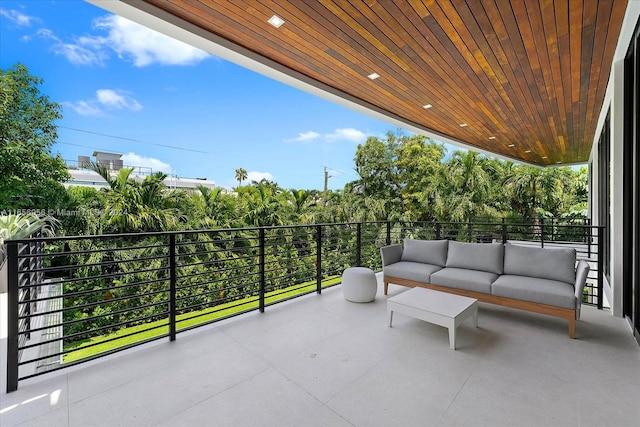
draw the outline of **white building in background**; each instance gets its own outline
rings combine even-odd
[[[97,188],[95,189],[108,188],[108,183],[96,172],[90,168],[91,163],[106,167],[112,176],[118,173],[121,168],[133,168],[131,178],[137,181],[142,181],[148,176],[156,172],[152,168],[148,167],[129,165],[123,165],[122,154],[96,151],[93,153],[94,161],[88,156],[78,156],[77,165],[72,165],[68,167],[68,171],[72,178],[64,184],[66,188],[79,186]],[[216,188],[215,182],[204,178],[190,178],[180,177],[174,173],[169,173],[164,181],[165,185],[169,188],[174,189],[195,190],[199,184],[209,188]]]

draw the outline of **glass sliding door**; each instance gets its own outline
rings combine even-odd
[[[603,272],[608,281],[611,282],[611,274],[610,269],[611,263],[610,259],[611,251],[611,169],[610,150],[611,152],[610,137],[610,113],[608,113],[603,126],[598,143],[598,174],[599,178],[598,205],[598,224],[604,227],[599,238],[603,241],[602,247],[603,251],[600,255],[603,260]]]
[[[625,59],[624,72],[624,155],[623,217],[625,236],[620,236],[623,240],[623,306],[624,316],[630,321],[636,339],[640,344],[640,128],[640,28],[637,27]]]

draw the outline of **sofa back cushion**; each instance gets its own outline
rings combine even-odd
[[[503,274],[504,248],[502,244],[463,243],[451,241],[449,245],[446,267],[467,269],[484,271],[499,274]]]
[[[575,280],[575,273],[576,253],[575,249],[567,248],[544,248],[526,247],[509,244],[505,244],[504,267],[504,274],[526,276],[559,281],[574,284]]]
[[[444,267],[446,262],[447,256],[448,240],[425,240],[405,239],[403,251],[401,260],[435,265]]]

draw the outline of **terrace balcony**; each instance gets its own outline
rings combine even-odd
[[[37,372],[28,365],[47,359],[29,354],[33,340],[41,347],[63,339],[46,336],[46,326],[37,326],[38,310],[22,318],[34,317],[31,337],[22,343],[20,386],[15,392],[0,394],[0,426],[23,425],[104,426],[125,425],[293,425],[352,426],[393,425],[554,425],[563,426],[634,425],[640,417],[636,397],[640,391],[640,351],[625,319],[612,316],[602,305],[596,277],[590,278],[592,286],[586,288],[595,305],[583,306],[575,341],[567,337],[565,320],[480,303],[478,330],[467,322],[458,329],[457,350],[449,349],[447,329],[401,315],[394,316],[394,328],[389,328],[381,280],[378,276],[378,295],[373,303],[359,304],[346,301],[334,279],[336,265],[372,264],[377,250],[389,237],[396,242],[408,229],[392,228],[382,224],[339,225],[338,239],[330,240],[331,230],[305,237],[321,249],[316,272],[321,273],[320,287],[290,299],[290,289],[270,289],[271,273],[287,278],[293,288],[305,279],[257,262],[257,277],[264,277],[266,292],[280,292],[278,304],[268,296],[259,312],[260,296],[233,317],[222,315],[214,322],[194,328],[180,325],[184,312],[177,313],[177,340],[143,340],[134,348],[122,347],[122,351],[59,369]],[[284,246],[283,241],[302,242],[299,227],[274,230],[257,229],[255,253],[263,257]],[[12,326],[5,317],[11,303],[8,294],[2,294],[0,335],[3,355],[12,356],[6,351]],[[577,242],[551,241],[541,228],[539,244],[582,244]],[[57,295],[38,293],[43,302],[75,297],[71,294]],[[61,246],[46,255],[68,256],[71,251]],[[597,245],[581,255],[598,261]],[[57,357],[71,355],[76,350],[59,346]],[[171,332],[158,327],[158,338],[171,337]],[[391,285],[389,297],[407,289]],[[65,312],[66,302],[47,312]],[[435,228],[425,227],[419,234],[427,237]],[[182,236],[182,244],[200,246]],[[336,252],[338,258],[330,262],[328,252]],[[194,263],[177,261],[178,269]],[[188,277],[178,274],[177,287]],[[257,295],[254,289],[244,288],[251,297]],[[12,373],[2,371],[2,383]],[[318,252],[306,254],[318,260]],[[61,267],[71,278],[67,264]],[[240,308],[241,298],[232,300]],[[39,266],[33,272],[50,268]],[[159,306],[172,305],[164,300]]]
[[[174,342],[159,341],[43,377],[26,380],[16,392],[1,395],[0,422],[1,426],[194,426],[198,425],[413,426],[483,425],[634,426],[640,414],[635,396],[640,392],[640,352],[626,321],[592,307],[584,307],[576,341],[568,338],[563,320],[482,304],[479,310],[479,329],[465,323],[459,330],[457,351],[449,350],[447,329],[403,316],[395,316],[393,329],[387,325],[386,302],[380,286],[375,302],[364,305],[345,301],[339,286],[275,306],[263,313],[254,312],[186,333]],[[392,285],[390,296],[405,289]]]

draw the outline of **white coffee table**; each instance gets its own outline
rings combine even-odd
[[[431,323],[448,328],[450,348],[455,350],[456,329],[467,317],[472,317],[474,326],[478,328],[477,317],[477,299],[447,293],[419,287],[415,287],[387,300],[387,310],[389,314],[389,327],[392,327],[393,313],[397,312]]]

